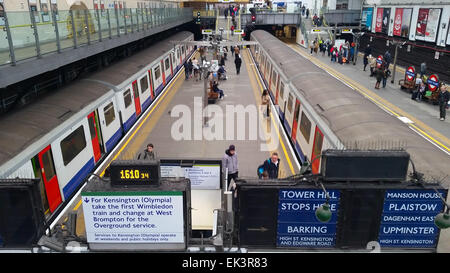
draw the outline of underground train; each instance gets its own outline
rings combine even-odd
[[[257,45],[251,46],[250,51],[262,78],[276,107],[279,117],[289,137],[293,148],[302,163],[306,161],[310,162],[313,174],[320,171],[321,152],[329,148],[347,149],[374,148],[379,149],[396,147],[405,149],[410,155],[415,168],[429,178],[445,180],[447,185],[450,175],[450,153],[427,140],[401,120],[376,105],[360,94],[308,60],[268,32],[261,30],[251,32],[251,40],[256,41]]]
[[[72,83],[28,106],[0,118],[0,178],[40,178],[41,198],[47,218],[57,214],[55,211],[61,209],[65,201],[70,199],[82,185],[85,178],[113,148],[159,95],[194,52],[194,46],[174,45],[171,41],[194,41],[193,33],[184,31],[154,44],[150,47],[135,54],[87,77]]]

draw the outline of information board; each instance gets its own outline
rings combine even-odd
[[[160,167],[161,169],[161,177],[184,177],[190,179],[191,183],[191,189],[197,190],[204,189],[202,190],[215,189],[220,189],[221,174],[220,165],[218,164],[195,164],[191,167],[182,167],[178,164],[168,164],[162,163]]]
[[[335,247],[336,241],[336,231],[337,215],[339,203],[340,190],[327,190],[330,197],[329,203],[332,214],[331,220],[327,223],[323,223],[318,220],[315,215],[316,209],[326,202],[326,195],[322,190],[314,189],[279,189],[279,195],[277,233],[277,247],[285,247],[330,248]]]
[[[153,192],[81,192],[87,238],[88,243],[184,243],[185,238],[184,233],[183,198],[183,192],[179,191]]]
[[[385,194],[384,204],[379,234],[379,242],[382,247],[409,248],[432,248],[436,247],[439,233],[439,229],[435,226],[434,222],[435,216],[443,211],[443,204],[438,194],[433,190],[387,190]],[[446,190],[439,190],[441,195],[446,198]]]

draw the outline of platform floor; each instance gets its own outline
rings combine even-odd
[[[224,89],[225,98],[217,101],[215,105],[224,112],[217,114],[218,120],[223,122],[223,140],[207,140],[208,132],[211,132],[212,125],[202,129],[204,133],[201,140],[194,140],[195,136],[194,123],[201,124],[202,118],[201,114],[195,113],[194,104],[194,98],[203,101],[204,85],[203,81],[197,81],[193,79],[185,80],[185,74],[183,70],[172,82],[168,88],[147,112],[132,134],[124,141],[124,145],[111,157],[115,159],[135,159],[145,148],[148,143],[152,143],[159,157],[172,159],[185,158],[195,158],[222,159],[230,144],[235,145],[238,158],[239,178],[247,177],[256,178],[257,167],[270,157],[272,152],[278,152],[280,160],[279,178],[287,177],[299,172],[299,166],[282,128],[278,127],[278,121],[272,108],[271,118],[266,119],[262,118],[257,124],[245,117],[245,127],[238,126],[239,122],[244,122],[242,116],[234,113],[234,126],[225,126],[231,115],[226,115],[226,108],[239,106],[257,109],[261,102],[262,85],[247,49],[241,49],[242,64],[240,74],[237,76],[234,61],[234,56],[229,55],[225,65],[227,72],[228,79],[219,83],[219,88]],[[172,117],[171,113],[179,107],[188,109],[187,120],[191,122],[191,140],[177,140],[172,134],[172,128],[180,117]],[[279,145],[272,149],[262,150],[261,147],[267,148],[267,142],[256,133],[256,139],[252,139],[251,133],[260,128],[267,129],[268,127],[272,129]],[[77,197],[68,211],[77,211],[78,216],[77,227],[77,234],[85,236],[83,212],[80,197]],[[238,139],[238,129],[242,131],[242,127],[246,130],[244,139]],[[235,135],[230,139],[233,134],[229,133],[232,127]],[[66,216],[62,216],[61,221],[65,220]],[[195,217],[195,209],[192,216]],[[268,134],[263,134],[265,138]]]

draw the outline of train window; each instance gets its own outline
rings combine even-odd
[[[144,76],[141,80],[140,78],[141,94],[148,90],[148,79],[146,75],[145,78]]]
[[[113,102],[110,102],[104,109],[104,113],[106,125],[107,126],[112,123],[115,119],[115,115]]]
[[[277,74],[274,69],[272,72],[272,78],[271,80],[273,87],[276,87],[276,83],[278,75]]]
[[[185,47],[183,46],[181,47],[182,51],[183,56],[185,53]]]
[[[168,57],[166,60],[165,58],[165,70],[168,70],[170,67],[170,62]]]
[[[161,74],[160,70],[160,66],[158,65],[155,69],[155,79],[158,80],[159,79]]]
[[[60,145],[63,158],[64,165],[66,166],[83,150],[86,146],[86,141],[83,126],[81,126],[61,141]]]
[[[305,139],[307,143],[309,143],[311,127],[311,123],[310,121],[303,111],[302,112],[300,124],[300,130]]]
[[[280,96],[284,101],[284,84],[281,80],[280,87]]]
[[[173,53],[171,54],[172,58],[172,63],[176,63],[175,58],[175,54]]]
[[[289,112],[292,112],[293,99],[293,95],[291,94],[289,94],[288,103],[287,107],[288,107]]]
[[[132,103],[131,92],[129,88],[125,93],[124,91],[124,100],[125,108],[128,108],[131,104]]]
[[[47,180],[48,181],[49,181],[56,175],[53,163],[53,160],[50,148],[49,150],[42,155],[42,159],[43,167],[45,171],[45,176]]]

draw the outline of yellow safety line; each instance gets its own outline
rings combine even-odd
[[[336,71],[327,65],[306,55],[298,49],[298,46],[288,45],[292,48],[299,53],[304,57],[308,59],[318,66],[341,80],[356,90],[356,91],[365,96],[370,100],[379,106],[388,111],[397,117],[405,116],[414,122],[420,124],[421,127],[425,127],[426,130],[431,131],[435,135],[447,142],[450,142],[447,138],[435,130],[427,126],[420,121],[409,115],[399,108],[393,105],[375,94],[372,96],[377,97],[377,99],[373,98],[367,93],[373,93],[370,90],[358,83],[348,80],[346,76]],[[426,136],[436,144],[448,151],[450,151],[450,148],[448,147],[413,124],[408,124],[412,127],[416,129],[422,133]],[[391,108],[393,108],[396,110],[392,110],[385,104],[389,104]],[[401,115],[397,113],[398,111]],[[362,91],[365,90],[366,92]]]
[[[275,128],[279,139],[285,156],[287,160],[288,164],[292,174],[295,174],[295,170],[294,169],[291,161],[289,156],[288,155],[286,148],[279,132],[278,127],[275,123],[274,118],[272,111],[270,111],[271,119],[272,123],[274,124],[274,128]],[[256,70],[255,65],[253,65],[252,70],[256,79],[257,82],[260,88],[260,93],[262,93],[263,89],[264,89],[261,83],[257,73]],[[248,54],[250,53],[247,50],[246,52],[246,59],[249,60],[251,59]],[[246,66],[248,70],[250,70],[249,67],[250,65],[248,61],[246,61]]]

